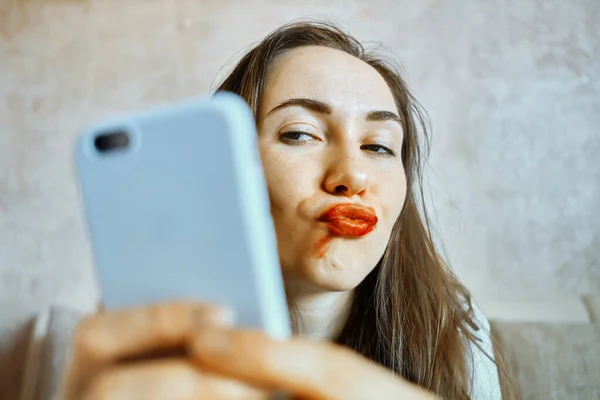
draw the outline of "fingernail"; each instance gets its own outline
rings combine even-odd
[[[221,325],[229,327],[234,325],[235,319],[235,313],[233,309],[226,307],[221,307],[217,313],[217,317],[216,318],[218,323],[222,324]]]
[[[195,347],[199,354],[222,354],[228,352],[231,346],[230,336],[227,330],[213,327],[205,327],[196,334],[194,340]]]
[[[225,307],[219,307],[207,313],[207,310],[199,310],[193,313],[193,323],[196,328],[200,329],[204,327],[209,324],[215,324],[220,326],[227,327],[233,326],[235,319],[235,314],[232,309]]]

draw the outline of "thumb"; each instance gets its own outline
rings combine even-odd
[[[432,399],[433,396],[421,388],[398,377],[390,371],[346,348],[331,343],[297,339],[282,341],[272,339],[259,331],[232,330],[219,327],[203,327],[201,332],[194,335],[191,341],[190,351],[193,358],[204,368],[208,368],[220,374],[269,390],[287,392],[294,395],[314,399],[342,399],[347,400],[373,398]]]

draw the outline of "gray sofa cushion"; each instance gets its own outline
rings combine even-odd
[[[562,324],[492,323],[492,329],[499,341],[509,372],[522,399],[549,399],[564,400],[569,399],[596,400],[600,399],[600,325],[592,324]]]

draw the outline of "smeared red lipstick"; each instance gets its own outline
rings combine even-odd
[[[331,235],[335,236],[350,237],[360,237],[369,233],[375,229],[378,219],[374,211],[370,208],[360,206],[351,204],[338,204],[328,209],[320,216],[319,221],[327,223],[328,229]]]

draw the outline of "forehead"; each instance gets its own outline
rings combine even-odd
[[[395,111],[395,103],[391,92],[384,79],[373,67],[353,56],[339,50],[318,46],[307,46],[293,49],[281,54],[270,67],[265,87],[261,99],[262,108],[265,112],[282,102],[291,98],[306,98],[315,99],[329,103],[334,109],[339,108],[351,109],[357,111],[376,109]]]

